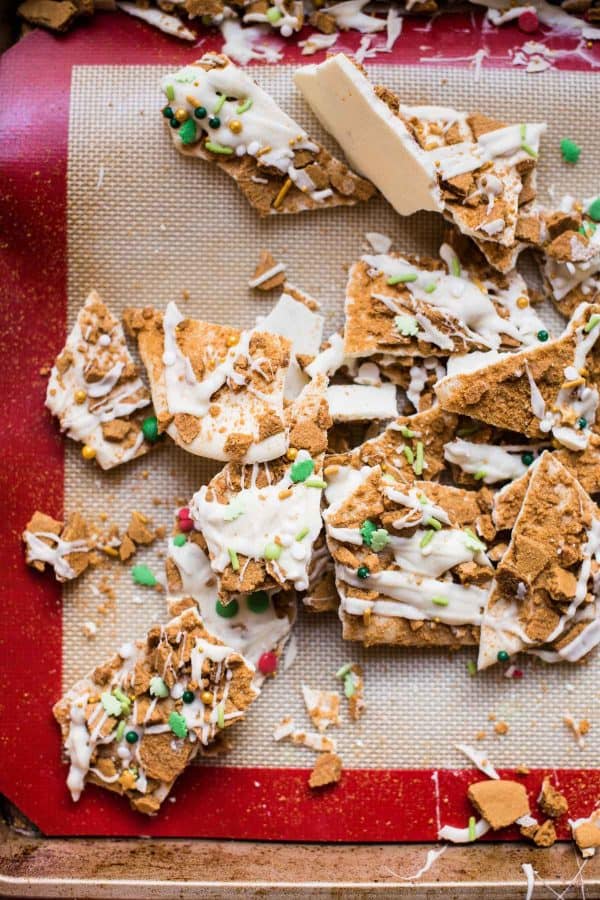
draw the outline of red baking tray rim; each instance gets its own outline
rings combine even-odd
[[[0,790],[47,835],[171,836],[312,841],[435,841],[439,822],[464,826],[471,811],[465,796],[468,783],[483,776],[471,770],[348,770],[338,786],[315,793],[307,787],[307,769],[195,767],[183,775],[158,818],[149,819],[131,811],[122,799],[92,786],[78,804],[72,803],[65,786],[66,767],[60,762],[60,735],[49,710],[61,691],[61,593],[59,585],[25,567],[18,535],[36,507],[61,517],[63,501],[63,443],[43,406],[45,379],[39,370],[51,364],[65,339],[67,297],[67,145],[71,68],[83,64],[182,64],[193,58],[191,48],[123,15],[98,14],[92,23],[60,38],[38,31],[30,34],[5,55],[1,63],[0,168],[2,231],[0,238],[0,292],[5,323],[0,333],[0,383],[3,392],[5,437],[0,485],[5,502],[1,523],[0,564],[5,577],[0,652]],[[480,45],[480,18],[472,14],[434,21],[427,39],[450,64],[464,64]],[[551,771],[569,800],[572,817],[589,812],[590,800],[600,794],[600,770],[535,770],[521,777],[534,801],[543,775]],[[379,56],[376,62],[417,63],[421,57],[423,21],[408,20],[396,52]],[[527,38],[511,26],[485,35],[493,65],[511,64],[506,51]],[[589,66],[579,57],[559,59],[561,67],[582,70]],[[297,46],[284,48],[284,62],[301,60]],[[202,41],[202,50],[220,48],[217,36]],[[344,47],[356,48],[359,36],[344,36]],[[553,47],[569,46],[569,38],[550,38]],[[516,833],[508,830],[499,837],[515,840]]]

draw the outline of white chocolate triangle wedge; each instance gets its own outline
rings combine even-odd
[[[162,109],[166,124],[176,149],[184,155],[198,157],[214,162],[234,179],[252,206],[263,216],[355,204],[370,198],[375,191],[372,185],[355,174],[316,142],[253,80],[224,55],[207,53],[198,61],[164,78],[161,85],[169,103]]]
[[[141,356],[148,372],[159,429],[168,433],[179,446],[193,454],[219,460],[237,460],[250,463],[273,459],[286,452],[288,441],[283,415],[284,384],[290,357],[290,344],[285,338],[255,329],[245,331],[184,317],[172,301],[163,313],[151,308],[126,310],[124,318],[127,329],[137,337]]]
[[[531,468],[524,498],[513,528],[509,546],[498,565],[483,619],[478,665],[481,670],[522,650],[534,652],[548,662],[562,661],[578,662],[600,642],[600,603],[597,593],[597,576],[600,571],[600,511],[578,482],[553,454],[546,452]]]
[[[97,293],[92,291],[78,314],[76,322],[61,353],[52,368],[46,396],[46,405],[60,421],[61,430],[73,439],[85,444],[83,454],[86,459],[94,458],[103,469],[109,469],[143,454],[150,448],[141,429],[142,417],[137,412],[150,404],[150,395],[128,350],[121,325],[111,314]]]

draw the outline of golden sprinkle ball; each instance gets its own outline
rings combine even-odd
[[[213,697],[210,691],[203,691],[201,695],[201,700],[203,704],[208,705],[212,705]]]
[[[522,296],[517,299],[517,307],[521,309],[527,308],[529,306],[529,302],[527,298],[523,296]]]
[[[75,402],[80,405],[84,403],[87,398],[87,393],[83,390],[77,390],[74,395]]]
[[[298,451],[296,448],[291,447],[287,449],[286,455],[289,460],[293,460],[296,459]]]
[[[227,346],[230,347],[236,346],[239,342],[239,337],[235,335],[231,335],[227,337],[226,342]]]
[[[88,445],[84,445],[81,451],[82,457],[86,460],[91,460],[95,458],[96,454],[96,450],[92,446]]]
[[[234,134],[239,134],[242,132],[243,128],[241,121],[237,119],[233,119],[228,122],[228,127],[230,131]]]
[[[185,122],[189,117],[188,113],[184,108],[179,108],[175,111],[174,116],[177,121],[181,123]]]

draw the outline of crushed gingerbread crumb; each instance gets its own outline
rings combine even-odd
[[[342,771],[342,759],[335,753],[329,752],[320,754],[317,759],[309,778],[309,786],[314,789],[320,787],[330,784],[339,782]]]

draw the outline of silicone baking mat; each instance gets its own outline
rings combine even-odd
[[[87,33],[74,34],[61,43],[43,34],[30,37],[5,65],[4,91],[16,118],[5,117],[11,136],[6,192],[11,254],[9,328],[4,416],[9,429],[9,529],[2,552],[9,572],[3,639],[6,688],[0,700],[5,761],[0,788],[48,833],[155,834],[322,840],[433,840],[439,823],[464,824],[469,813],[463,794],[474,773],[454,747],[457,742],[478,743],[498,767],[529,766],[528,785],[535,794],[542,770],[552,767],[570,800],[573,816],[590,810],[590,797],[599,794],[597,709],[600,657],[581,667],[545,667],[534,661],[520,661],[523,679],[506,679],[501,668],[471,678],[466,671],[474,652],[424,654],[383,648],[367,649],[341,641],[338,617],[300,614],[294,633],[296,661],[271,682],[233,738],[232,752],[185,773],[158,818],[149,822],[128,810],[125,802],[92,787],[75,807],[65,789],[59,737],[48,710],[61,691],[126,640],[144,633],[150,622],[165,618],[164,595],[132,584],[128,567],[117,565],[90,572],[64,589],[25,570],[17,538],[34,507],[56,514],[75,509],[125,525],[132,507],[149,514],[156,525],[170,526],[173,511],[216,470],[170,445],[109,474],[83,463],[77,445],[61,442],[42,407],[45,382],[38,371],[52,360],[88,291],[94,286],[113,309],[176,300],[184,312],[247,327],[277,299],[254,296],[245,286],[263,247],[287,263],[287,277],[321,301],[328,333],[340,325],[346,266],[364,250],[366,231],[389,233],[398,249],[434,253],[442,235],[439,219],[425,214],[402,221],[380,198],[360,208],[259,220],[227,176],[204,162],[178,157],[160,123],[160,75],[204,51],[180,45],[124,18],[104,17]],[[439,32],[442,43],[415,25],[406,26],[396,53],[369,67],[372,78],[393,87],[410,103],[432,102],[485,111],[512,120],[549,121],[539,168],[541,197],[594,193],[593,173],[600,169],[600,146],[589,129],[596,111],[597,79],[587,71],[552,71],[531,77],[514,68],[466,68],[474,26],[467,21],[446,19],[454,25]],[[307,727],[299,686],[338,688],[333,672],[348,660],[363,663],[367,712],[359,723],[344,722],[334,733],[346,770],[337,788],[312,796],[305,782],[315,754],[271,738],[274,725],[286,713]],[[330,144],[292,86],[291,73],[300,60],[288,51],[282,65],[256,67],[254,76],[310,133]],[[569,168],[559,160],[558,140],[567,134],[585,148],[581,165]],[[562,722],[565,713],[592,723],[585,747],[579,747]],[[439,54],[452,58],[448,36],[461,34],[461,66],[442,67]],[[105,576],[117,598],[101,616],[99,586]],[[162,547],[159,542],[137,558],[160,571]],[[495,736],[490,715],[509,724],[508,735]],[[84,637],[85,624],[98,624],[94,639]],[[512,32],[496,33],[492,40],[510,42]],[[506,44],[489,52],[506,56]],[[559,326],[549,310],[548,324]]]

